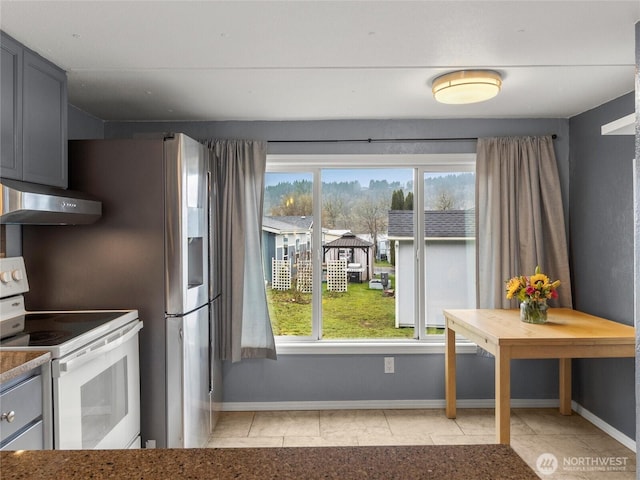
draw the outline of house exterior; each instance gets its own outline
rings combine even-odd
[[[295,278],[298,260],[311,260],[313,219],[311,216],[264,216],[262,229],[263,259],[263,265],[265,280],[271,285],[273,278],[272,260],[288,260],[291,271],[291,275]],[[349,263],[360,264],[363,268],[359,280],[364,281],[370,279],[373,269],[372,244],[347,230],[323,230],[322,238],[323,248],[323,263],[333,260],[344,259]],[[326,279],[323,271],[323,281]]]
[[[381,233],[377,237],[375,253],[376,251],[376,261],[390,261],[390,242],[386,233]],[[358,236],[364,240],[373,243],[372,235],[368,234],[359,234]]]
[[[309,216],[264,216],[262,230],[263,258],[263,265],[265,280],[270,284],[272,280],[272,259],[281,260],[289,260],[291,268],[295,268],[298,260],[309,259],[311,254],[311,236],[313,224],[313,218]]]
[[[444,317],[442,312],[444,308],[475,308],[475,276],[467,274],[475,270],[475,210],[463,210],[424,211],[425,225],[424,240],[426,289],[425,296],[426,317],[425,322],[428,327],[444,327]],[[396,260],[395,271],[396,327],[412,327],[416,324],[415,309],[414,275],[415,267],[413,211],[407,210],[395,210],[389,212],[388,237],[395,250]]]

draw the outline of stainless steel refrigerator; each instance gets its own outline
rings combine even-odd
[[[140,337],[141,419],[142,446],[151,447],[201,447],[206,445],[212,423],[211,409],[215,352],[215,308],[210,308],[219,292],[208,281],[216,269],[209,230],[213,231],[210,195],[214,190],[209,183],[209,152],[202,144],[182,134],[139,139],[71,141],[69,145],[69,168],[70,188],[88,193],[103,201],[103,215],[95,224],[80,226],[23,226],[23,251],[31,288],[26,298],[27,309],[137,309],[145,326]]]

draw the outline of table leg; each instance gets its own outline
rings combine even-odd
[[[503,347],[498,347],[495,357],[495,393],[496,405],[495,409],[496,421],[496,434],[497,442],[501,444],[510,444],[510,361],[511,361],[509,348]]]
[[[455,337],[455,331],[447,327],[445,333],[445,385],[446,417],[452,419],[456,417],[456,360]]]
[[[572,374],[571,370],[572,360],[571,358],[559,358],[559,392],[560,406],[559,410],[562,415],[572,415],[571,400],[571,378]]]

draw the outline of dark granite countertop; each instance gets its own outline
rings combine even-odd
[[[6,382],[40,366],[47,362],[51,359],[51,354],[47,351],[6,351],[0,350],[0,384]]]
[[[538,480],[537,476],[509,445],[469,445],[441,446],[336,447],[300,448],[193,449],[92,450],[0,452],[0,475],[3,480],[16,479],[62,480],[73,479],[219,479],[264,480],[268,479],[293,480],[331,479],[342,480],[386,480],[397,479],[418,480],[422,479],[447,480]]]

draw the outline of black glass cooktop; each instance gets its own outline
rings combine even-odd
[[[53,346],[60,345],[89,331],[105,324],[123,315],[122,312],[101,311],[103,312],[74,312],[30,313],[26,314],[24,332],[14,337],[9,337],[0,341],[0,346],[15,346],[16,340],[21,340],[20,346]]]

